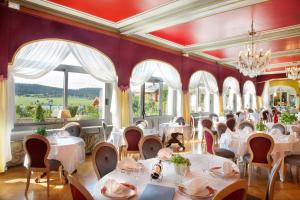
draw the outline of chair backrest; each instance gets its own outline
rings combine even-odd
[[[211,119],[207,118],[203,119],[202,119],[201,123],[203,128],[212,129],[212,127],[213,123]]]
[[[254,113],[254,110],[251,108],[250,107],[247,111],[249,112],[247,113]]]
[[[231,119],[229,118],[234,118],[234,115],[232,113],[228,113],[227,115],[226,113],[226,120]]]
[[[33,134],[31,135],[25,136],[24,140],[24,144],[23,144],[25,151],[28,156],[28,167],[35,168],[47,168],[49,167],[48,158],[47,160],[50,150],[50,144],[48,140],[43,136],[37,134]]]
[[[243,129],[246,127],[248,127],[252,129],[253,132],[255,129],[254,124],[250,122],[245,120],[246,121],[242,121],[238,126],[238,129],[242,130]]]
[[[173,121],[176,123],[178,123],[180,125],[185,125],[185,121],[183,117],[175,117]]]
[[[72,195],[72,199],[75,200],[93,200],[93,198],[92,196],[84,186],[78,182],[78,180],[71,175],[68,175],[68,179],[70,184],[70,187]]]
[[[220,138],[222,134],[226,132],[227,126],[225,123],[218,123],[217,126],[217,131],[219,138]]]
[[[111,143],[101,142],[102,143],[98,143],[95,147],[92,154],[92,159],[94,170],[98,178],[99,179],[109,173],[115,169],[116,169],[118,160],[118,153],[116,148]]]
[[[268,110],[264,110],[262,113],[262,117],[264,121],[270,121],[270,116],[271,118],[270,113]]]
[[[163,144],[159,137],[157,136],[149,135],[144,137],[140,140],[139,145],[140,153],[143,159],[147,159],[156,157],[159,150],[163,148]]]
[[[140,120],[139,120],[135,122],[135,125],[141,128],[146,128],[150,125],[148,125],[148,121],[144,119]]]
[[[288,134],[287,133],[285,125],[278,123],[276,125],[275,123],[272,127],[272,129],[277,129],[284,135]]]
[[[232,131],[236,131],[235,130],[236,121],[235,118],[229,118],[226,122],[227,127]]]
[[[213,200],[245,200],[247,196],[247,184],[245,180],[239,180],[235,182],[226,187],[222,190],[217,193],[214,197]]]
[[[214,154],[214,139],[213,134],[210,129],[207,128],[203,128],[203,132],[206,144],[206,149],[208,153],[213,154]]]
[[[215,118],[216,121],[219,121],[219,116],[215,113],[211,113],[210,112],[209,117],[213,122]]]
[[[134,126],[128,126],[124,131],[124,137],[126,144],[128,152],[129,151],[139,151],[139,142],[143,135],[143,131],[139,128]]]
[[[250,136],[247,141],[248,150],[250,154],[250,162],[253,163],[271,166],[271,153],[273,149],[274,145],[274,141],[272,137],[270,135],[263,133],[255,133]]]
[[[81,132],[80,124],[76,122],[70,122],[68,123],[64,126],[61,128],[64,130],[68,132],[70,132],[68,133],[72,136],[79,137]]]
[[[239,111],[237,112],[236,113],[237,117],[239,117],[239,115],[243,112]]]
[[[274,188],[276,180],[276,179],[278,175],[279,170],[283,161],[282,157],[281,159],[277,160],[275,164],[273,166],[271,172],[269,176],[267,190],[266,194],[266,198],[264,199],[269,200],[273,200],[274,192]]]

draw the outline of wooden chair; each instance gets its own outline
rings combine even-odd
[[[247,141],[247,145],[249,154],[244,155],[244,160],[246,163],[244,172],[246,172],[247,170],[247,165],[248,163],[248,183],[250,186],[251,182],[251,178],[252,166],[254,166],[266,168],[270,171],[272,167],[271,153],[273,149],[274,145],[274,141],[272,137],[270,135],[262,133],[255,133],[250,136]]]
[[[72,195],[72,199],[75,200],[93,200],[93,198],[92,196],[86,188],[81,184],[80,184],[76,178],[70,175],[68,175],[68,179],[70,184],[70,187]]]
[[[249,121],[245,120],[246,121],[241,121],[243,122],[239,123],[238,128],[240,130],[245,129],[243,128],[248,127],[252,129],[252,131],[255,131],[255,128],[253,123]]]
[[[185,121],[183,117],[175,117],[173,121],[176,123],[178,123],[180,125],[185,125]]]
[[[192,139],[194,140],[196,132],[195,119],[191,114],[190,119],[190,125],[192,129]]]
[[[99,179],[109,173],[115,169],[116,169],[118,161],[118,154],[117,150],[113,144],[105,142],[101,142],[96,145],[93,151],[92,156],[93,167],[98,179]]]
[[[263,112],[262,110],[262,119],[267,122],[273,121],[270,119],[272,119],[271,114],[268,110],[264,110]]]
[[[234,118],[234,114],[230,113],[226,114],[226,120],[231,119],[229,118]]]
[[[139,128],[134,126],[128,126],[124,131],[123,135],[125,142],[125,144],[124,153],[126,157],[129,154],[139,154],[139,144],[140,140],[143,136],[143,132],[142,129]]]
[[[229,118],[226,122],[227,127],[232,131],[235,131],[236,122],[235,118]]]
[[[213,134],[210,129],[204,128],[203,130],[203,134],[205,138],[206,142],[206,149],[208,153],[218,155],[218,156],[234,160],[235,156],[234,152],[231,151],[226,149],[220,148],[215,148],[214,145],[214,138]]]
[[[300,154],[291,154],[293,155],[289,155],[284,158],[285,162],[286,165],[287,163],[290,167],[290,170],[292,174],[293,179],[295,177],[294,181],[297,183],[298,181],[298,169],[300,166]]]
[[[156,157],[159,150],[163,148],[163,144],[159,137],[157,136],[149,135],[144,137],[140,140],[139,145],[140,154],[143,160],[144,159],[148,159]]]
[[[273,125],[271,129],[277,129],[282,133],[280,134],[286,135],[287,133],[286,126],[280,123],[277,123]]]
[[[212,130],[213,125],[213,121],[209,118],[204,118],[204,120],[203,118],[201,122],[202,128],[206,128],[210,130]],[[204,135],[202,133],[202,137],[201,141],[203,145],[204,138]],[[216,136],[217,135],[213,132],[212,132],[214,136],[215,138]]]
[[[265,199],[268,200],[273,200],[274,195],[274,191],[276,179],[278,175],[278,173],[283,161],[283,159],[279,159],[273,166],[270,174],[269,175],[267,189]]]
[[[221,138],[221,135],[226,132],[227,128],[227,125],[225,123],[221,123],[221,122],[217,124],[217,130],[218,138]]]
[[[214,121],[218,122],[219,120],[219,116],[215,113],[210,113],[209,116],[209,120],[210,118],[213,122]]]
[[[27,194],[30,182],[31,174],[33,172],[41,172],[46,173],[47,179],[47,196],[49,196],[49,185],[50,167],[48,159],[47,160],[50,150],[50,144],[48,140],[44,137],[40,135],[36,134],[31,135],[25,136],[23,145],[26,153],[28,157],[27,176],[27,181],[25,191],[25,196],[27,196]]]
[[[247,196],[247,185],[246,181],[242,180],[238,180],[240,181],[237,181],[224,188],[224,189],[220,191],[214,196],[213,200],[245,200]]]
[[[70,132],[68,133],[72,136],[79,137],[81,133],[81,127],[79,123],[75,122],[70,122],[68,123],[62,127],[62,130],[64,130],[68,132]]]

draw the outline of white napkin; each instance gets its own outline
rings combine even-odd
[[[226,160],[223,164],[222,170],[223,169],[224,176],[232,176],[238,172],[234,169],[234,168],[231,162],[227,161]]]
[[[206,195],[208,192],[207,187],[208,185],[209,187],[207,179],[206,181],[205,178],[201,177],[197,177],[195,178],[187,181],[183,183],[183,187],[185,188],[185,192],[189,195],[202,195],[200,194]]]
[[[105,182],[104,186],[105,185],[107,189],[107,194],[111,196],[125,196],[129,193],[131,189],[122,184],[121,184],[115,180],[113,179],[109,179]]]
[[[159,159],[162,160],[169,160],[172,156],[173,151],[172,150],[171,148],[163,148],[159,150],[158,154],[157,154]]]
[[[141,167],[139,163],[134,160],[133,158],[129,157],[126,158],[121,161],[120,161],[118,165],[120,169],[127,170],[135,170],[140,168]]]
[[[47,138],[50,144],[54,145],[57,144],[57,140],[56,137],[52,136],[48,136]]]

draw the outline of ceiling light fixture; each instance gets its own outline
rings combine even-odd
[[[288,79],[297,80],[295,79],[300,79],[300,67],[299,69],[296,62],[293,62],[293,65],[289,67],[286,67],[286,75]]]
[[[244,51],[240,51],[238,59],[238,68],[241,73],[246,76],[248,76],[252,78],[257,76],[261,74],[268,66],[270,61],[271,55],[271,50],[265,51],[261,49],[258,51],[256,48],[255,40],[256,32],[253,25],[253,18],[252,20],[251,27],[251,31],[249,31],[249,43]]]

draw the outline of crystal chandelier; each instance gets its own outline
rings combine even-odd
[[[242,51],[240,51],[238,59],[238,68],[241,73],[246,76],[248,76],[252,78],[259,75],[268,67],[271,56],[271,52],[270,50],[266,51],[264,51],[261,49],[258,51],[256,48],[255,42],[255,38],[256,32],[253,26],[253,21],[252,19],[251,27],[251,31],[249,31],[249,43],[247,46],[246,50]]]
[[[296,62],[294,62],[293,66],[289,67],[286,68],[286,75],[288,79],[297,80],[295,79],[300,79],[300,67],[299,69]]]

